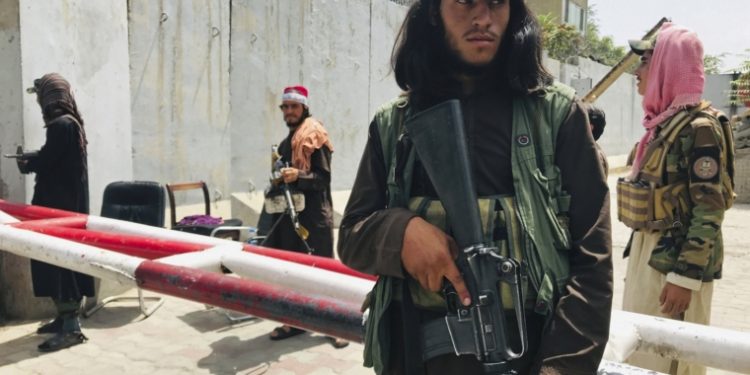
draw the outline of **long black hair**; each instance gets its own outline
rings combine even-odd
[[[451,63],[455,60],[446,42],[444,25],[439,13],[440,0],[418,0],[409,9],[397,37],[392,51],[391,62],[397,83],[401,88],[408,93],[413,103],[419,107],[423,97],[442,92],[451,86],[454,73]],[[523,0],[508,0],[510,4],[510,19],[498,52],[490,67],[499,87],[505,87],[517,94],[525,95],[539,91],[552,82],[552,77],[542,65],[541,29],[535,17]]]

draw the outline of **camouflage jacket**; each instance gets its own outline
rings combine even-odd
[[[723,153],[725,144],[721,126],[718,119],[722,114],[712,108],[705,110],[680,131],[675,141],[668,150],[662,177],[664,185],[683,183],[687,184],[686,202],[688,211],[680,213],[682,224],[664,231],[650,258],[649,265],[673,278],[681,279],[680,285],[696,290],[700,288],[700,282],[707,282],[721,278],[723,257],[723,248],[721,227],[727,203],[722,181],[727,164]]]

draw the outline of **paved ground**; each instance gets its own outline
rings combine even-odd
[[[5,374],[273,374],[372,374],[361,366],[362,345],[352,344],[344,349],[335,350],[323,336],[310,334],[279,342],[268,341],[267,335],[277,324],[259,320],[231,325],[221,311],[209,310],[197,303],[168,297],[164,306],[148,319],[142,320],[136,303],[114,303],[83,322],[85,334],[91,339],[88,343],[55,353],[39,354],[35,347],[44,339],[34,334],[39,322],[10,322],[0,326],[0,373]],[[750,289],[744,275],[750,275],[750,253],[747,248],[750,238],[747,223],[750,219],[750,205],[738,205],[727,213],[724,228],[726,246],[725,265],[725,279],[716,284],[712,324],[722,327],[750,332]],[[614,226],[616,308],[620,307],[625,264],[620,255],[627,240],[628,233],[625,227],[615,221]],[[733,373],[710,369],[710,375],[725,375]],[[132,290],[125,293],[135,295]]]

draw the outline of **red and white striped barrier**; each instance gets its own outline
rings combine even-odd
[[[363,316],[359,309],[365,295],[372,287],[374,278],[350,269],[332,259],[271,249],[100,217],[0,201],[0,249],[17,254],[123,284],[246,313],[301,328],[360,342],[363,338],[362,324]],[[750,334],[629,313],[614,312],[612,318],[612,333],[605,358],[619,362],[636,350],[655,353],[670,358],[686,360],[732,371],[750,372]],[[633,368],[605,361],[600,368],[600,373],[607,373],[611,369],[629,374],[645,373]],[[222,266],[243,277],[237,278],[221,274]]]
[[[83,273],[124,284],[230,309],[277,321],[294,326],[356,341],[362,341],[362,315],[358,308],[373,285],[372,277],[352,270],[331,259],[241,244],[236,242],[158,228],[122,221],[34,206],[16,204],[0,200],[0,220],[7,225],[0,225],[0,249]],[[223,267],[248,278],[241,279],[220,274]],[[18,223],[15,217],[26,220]]]

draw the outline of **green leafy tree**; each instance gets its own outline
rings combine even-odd
[[[723,65],[723,59],[726,54],[712,55],[706,54],[703,60],[704,66],[704,70],[705,74],[717,74],[721,73],[721,68]]]
[[[542,15],[538,17],[542,30],[542,42],[549,56],[554,59],[561,61],[568,61],[569,58],[579,56],[580,52],[583,48],[584,39],[580,34],[573,26],[566,24],[562,24],[557,21],[557,18],[550,15]]]
[[[580,56],[588,58],[606,65],[612,66],[619,62],[626,53],[626,48],[615,45],[611,37],[607,36],[600,36],[599,28],[593,7],[588,7],[587,12],[587,21],[586,31],[583,36],[574,26],[559,23],[557,19],[549,15],[542,15],[538,17],[542,30],[542,37],[544,45],[550,57],[563,62],[570,62],[571,58]]]
[[[750,107],[750,56],[735,70],[737,73],[737,79],[732,81],[732,87],[730,91],[730,102],[735,105],[745,105],[746,107]],[[746,52],[750,53],[750,48]]]

